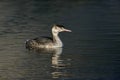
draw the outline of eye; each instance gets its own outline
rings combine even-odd
[[[64,29],[62,26],[61,29]]]
[[[54,28],[57,29],[56,25]]]

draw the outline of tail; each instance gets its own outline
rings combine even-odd
[[[25,41],[25,47],[28,48],[30,47],[30,40],[29,39]]]

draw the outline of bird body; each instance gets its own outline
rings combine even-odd
[[[61,40],[58,35],[60,31],[61,32],[66,31],[67,32],[71,32],[71,30],[65,29],[64,26],[60,25],[54,25],[52,29],[52,37],[44,37],[44,36],[37,38],[31,39],[26,41],[26,48],[50,48],[63,47],[63,44]]]

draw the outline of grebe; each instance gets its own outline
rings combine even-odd
[[[38,48],[36,49],[43,48],[50,48],[63,47],[63,44],[61,40],[58,35],[60,31],[61,32],[65,32],[63,31],[67,32],[71,32],[72,31],[68,29],[64,29],[66,28],[62,25],[54,25],[52,28],[52,37],[42,37],[36,38],[29,40],[26,41],[26,48],[30,48],[28,49],[35,48],[33,49]]]

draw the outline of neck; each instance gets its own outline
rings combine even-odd
[[[56,45],[54,46],[61,47],[63,46],[62,42],[59,37],[58,34],[56,34],[52,33],[53,37],[53,43]]]

